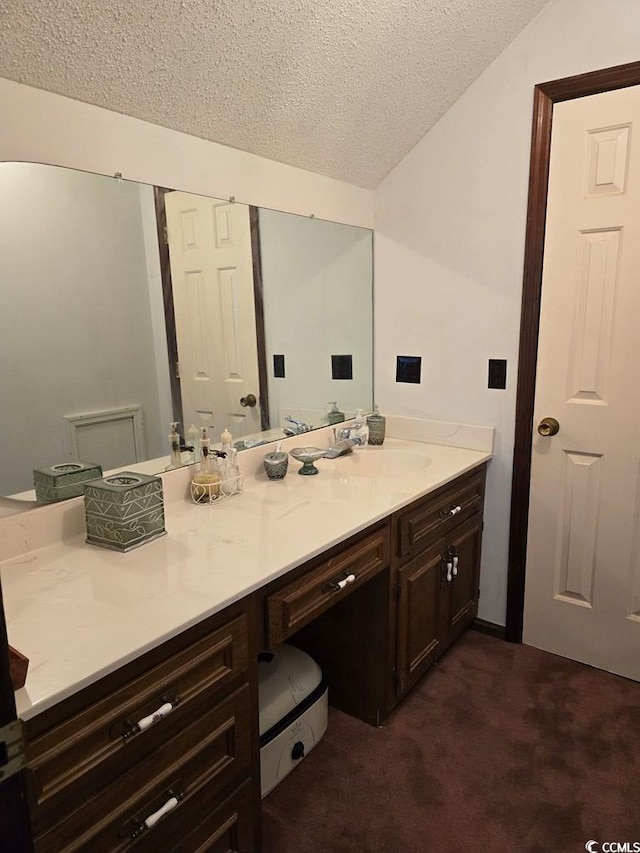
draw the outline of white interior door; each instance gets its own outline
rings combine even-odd
[[[172,192],[165,195],[165,199],[181,390],[185,435],[191,425],[215,427],[214,440],[226,427],[237,438],[261,431],[256,328],[249,209],[245,206],[181,192]],[[254,406],[242,406],[240,400],[253,394],[257,401]]]
[[[534,431],[523,642],[640,681],[640,398],[637,374],[640,356],[640,86],[555,104],[554,110],[537,373],[534,429],[544,417],[555,417],[560,425],[557,435],[545,437]]]

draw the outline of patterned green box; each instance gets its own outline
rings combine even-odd
[[[43,502],[57,501],[82,495],[84,491],[84,486],[87,481],[102,477],[102,469],[100,465],[86,462],[74,461],[57,464],[47,468],[33,469],[33,480],[37,500]]]
[[[84,496],[87,542],[107,548],[125,552],[165,534],[162,480],[158,477],[125,471],[92,482],[85,487]]]

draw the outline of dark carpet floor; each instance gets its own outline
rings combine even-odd
[[[566,853],[584,852],[586,841],[640,842],[640,685],[526,646],[512,644],[469,630],[379,729],[331,709],[328,730],[321,742],[263,802],[264,853]]]

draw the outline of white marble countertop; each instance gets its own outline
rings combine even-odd
[[[82,527],[82,498],[0,520],[0,571],[10,644],[30,659],[26,685],[15,693],[18,715],[26,720],[141,654],[407,504],[491,458],[491,428],[471,428],[488,431],[476,450],[388,436],[383,447],[356,448],[350,456],[317,461],[318,476],[303,477],[296,474],[300,464],[291,458],[286,479],[269,482],[260,465],[265,448],[256,448],[239,455],[246,484],[242,493],[213,505],[197,506],[186,500],[189,468],[163,474],[166,535],[124,554],[87,545]],[[330,438],[321,431],[288,439],[282,449],[308,445],[327,447]],[[415,427],[396,431],[413,437]]]

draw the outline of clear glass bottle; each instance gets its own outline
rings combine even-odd
[[[197,463],[200,459],[199,436],[198,428],[192,423],[187,433],[187,442],[192,448],[193,463]]]
[[[179,422],[172,422],[170,426],[170,431],[168,437],[170,445],[170,462],[168,466],[166,466],[165,470],[171,470],[182,465],[182,461],[180,447],[180,437],[178,430]]]
[[[238,449],[232,448],[229,455],[226,460],[225,477],[220,479],[220,489],[222,494],[226,496],[230,496],[239,492],[242,490],[243,480],[237,460]]]
[[[362,409],[358,409],[357,412],[352,432],[352,437],[358,441],[362,445],[367,444],[368,434],[368,428],[365,422]]]
[[[199,502],[209,502],[219,496],[219,477],[216,460],[212,458],[210,450],[210,439],[207,431],[207,427],[202,427],[199,443],[201,457],[199,470],[194,476],[192,482],[192,494],[195,500]]]
[[[221,453],[224,454],[219,460],[220,491],[222,495],[228,496],[235,492],[233,481],[232,462],[232,436],[227,428],[221,433]]]

